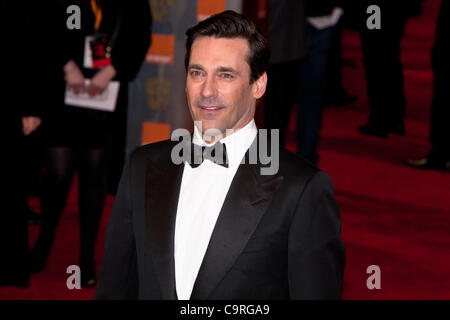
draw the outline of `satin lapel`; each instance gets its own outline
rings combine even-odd
[[[152,260],[155,268],[156,274],[160,284],[162,299],[176,299],[174,252],[174,238],[176,215],[179,194],[184,164],[176,165],[171,162],[168,167],[162,170],[149,162],[147,169],[146,182],[146,207],[147,227],[149,235]]]
[[[268,206],[274,194],[280,185],[284,177],[264,177],[254,173],[258,165],[242,164],[238,169],[229,190],[218,218],[206,252],[192,291],[190,299],[207,299],[209,296],[229,270],[244,248],[257,226]]]

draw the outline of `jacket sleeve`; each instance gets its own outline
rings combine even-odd
[[[150,8],[147,0],[128,1],[119,0],[119,8],[120,16],[118,21],[119,25],[115,35],[113,34],[112,50],[111,54],[112,64],[117,72],[117,79],[121,81],[132,81],[136,76],[144,60],[151,41],[151,32],[152,18]]]
[[[304,189],[298,203],[289,232],[288,257],[288,268],[290,299],[340,299],[341,297],[345,260],[344,246],[340,236],[341,227],[339,209],[333,193],[332,182],[326,173],[319,171],[309,180]]]
[[[130,196],[130,192],[131,178],[130,174],[132,163],[132,154],[125,165],[114,204],[111,213],[105,237],[105,251],[99,275],[99,279],[95,295],[95,299],[138,299],[138,284],[137,261],[136,248],[133,229],[132,214],[132,208]]]

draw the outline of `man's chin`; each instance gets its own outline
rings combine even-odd
[[[205,142],[207,142],[207,140],[214,140],[216,139],[211,139],[211,137],[218,138],[222,138],[226,132],[226,130],[221,128],[220,126],[210,122],[206,121],[202,120],[204,121],[196,121],[195,124],[197,128],[201,133],[203,138],[204,138]]]
[[[210,127],[206,128],[203,128],[202,133],[203,136],[206,137],[217,137],[219,138],[225,134],[225,130],[223,130],[223,131],[214,127]]]
[[[218,124],[214,122],[206,120],[196,120],[195,123],[196,127],[203,133],[201,134],[205,134],[205,132],[212,134],[215,132],[217,132],[217,134],[220,134],[225,130],[221,130],[221,126]]]

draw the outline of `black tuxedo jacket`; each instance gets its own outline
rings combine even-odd
[[[290,152],[280,150],[280,164],[278,173],[274,175],[260,175],[261,164],[241,164],[237,171],[220,212],[191,294],[191,299],[278,299],[340,299],[345,260],[343,244],[340,237],[340,217],[331,182],[327,175]],[[172,148],[177,142],[167,140],[137,148],[127,161],[110,218],[105,241],[105,249],[95,299],[176,299],[174,252],[174,237],[177,206],[184,165],[175,165],[170,158]]]

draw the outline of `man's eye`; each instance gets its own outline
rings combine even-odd
[[[225,79],[232,79],[233,77],[233,75],[228,73],[224,73],[220,74],[221,77]]]
[[[200,77],[201,75],[201,71],[193,70],[195,71],[191,71],[191,76],[194,77]]]

